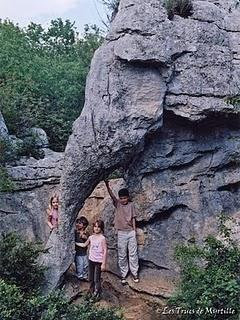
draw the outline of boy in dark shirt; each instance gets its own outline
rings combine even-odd
[[[119,199],[116,198],[111,189],[108,181],[105,181],[106,187],[116,209],[115,210],[114,226],[117,231],[118,241],[118,262],[122,278],[121,280],[122,284],[126,284],[126,278],[130,267],[134,282],[139,282],[138,271],[139,267],[137,250],[136,231],[136,215],[135,208],[132,202],[129,201],[129,193],[127,188],[119,190],[118,195],[119,195]]]
[[[75,259],[76,271],[78,279],[83,280],[88,280],[88,262],[87,251],[87,247],[82,248],[82,247],[75,245],[75,252],[76,250]],[[82,216],[76,220],[75,241],[75,242],[80,243],[85,243],[87,240],[89,236],[88,231],[87,233],[86,229],[89,223],[87,219],[83,216]]]

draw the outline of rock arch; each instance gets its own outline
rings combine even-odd
[[[61,181],[61,227],[58,233],[52,233],[47,245],[50,249],[50,254],[44,256],[43,261],[49,268],[47,275],[49,281],[47,285],[48,289],[58,286],[60,278],[69,265],[71,258],[70,250],[72,242],[73,223],[79,210],[98,182],[105,178],[115,169],[121,166],[128,167],[132,160],[137,161],[137,157],[145,150],[145,144],[151,142],[151,136],[162,138],[163,136],[153,135],[162,128],[163,117],[172,114],[177,117],[185,119],[194,127],[196,123],[215,115],[231,115],[237,120],[239,116],[238,112],[232,104],[226,102],[225,97],[233,97],[239,95],[239,63],[240,47],[235,44],[240,31],[239,23],[239,11],[229,2],[230,9],[210,1],[194,1],[193,15],[187,19],[175,17],[172,21],[168,20],[166,11],[160,0],[121,0],[119,9],[104,43],[94,55],[87,81],[85,106],[79,118],[75,121],[72,134],[68,142],[65,153],[64,171]],[[184,208],[184,204],[178,204],[180,208]],[[139,158],[142,162],[145,158]]]

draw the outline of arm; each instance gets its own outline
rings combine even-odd
[[[88,235],[85,231],[81,232],[83,231],[80,231],[80,238],[84,240],[87,240],[89,237],[89,233]]]
[[[103,256],[103,261],[101,265],[101,271],[105,271],[106,269],[107,252],[107,246],[106,239],[104,239],[102,244],[103,246],[104,253]]]
[[[136,217],[137,215],[136,210],[134,204],[132,204],[132,223],[134,231],[136,231]]]
[[[111,189],[109,185],[109,181],[107,180],[105,180],[105,184],[107,188],[109,194],[112,200],[115,207],[117,207],[117,203],[118,201]]]
[[[90,242],[89,238],[85,243],[83,243],[75,242],[76,245],[83,248],[88,246]]]
[[[54,228],[51,222],[51,212],[48,208],[47,210],[47,212],[48,218],[47,223],[51,231],[54,229]]]
[[[136,231],[136,218],[134,216],[132,220],[133,226],[134,231]]]

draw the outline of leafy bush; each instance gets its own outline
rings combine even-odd
[[[56,291],[44,296],[39,293],[38,289],[43,280],[43,268],[36,264],[38,256],[42,251],[42,245],[31,243],[24,240],[15,234],[10,234],[3,237],[0,243],[0,274],[1,278],[0,283],[0,320],[24,320],[28,319],[35,320],[65,320],[69,319],[74,320],[119,320],[123,319],[121,315],[118,315],[115,309],[102,309],[97,307],[91,302],[86,300],[80,305],[74,305],[70,303],[61,291]]]
[[[216,319],[228,319],[235,320],[239,319],[240,307],[239,303],[240,299],[240,250],[232,237],[231,229],[225,225],[228,219],[222,216],[219,220],[219,229],[220,239],[210,236],[206,238],[203,247],[194,243],[186,245],[178,246],[176,251],[176,255],[181,267],[181,283],[175,296],[169,300],[169,305],[179,307],[185,310],[202,310],[201,318],[196,314],[188,315],[184,315],[184,319],[201,319],[201,320],[214,319],[213,315],[209,311],[211,307],[214,310],[224,310],[231,309],[235,313],[221,314],[217,315]]]
[[[23,295],[20,290],[16,285],[11,285],[7,284],[4,280],[0,279],[0,319],[9,320],[17,320],[21,319],[22,308],[23,306],[24,300]]]
[[[45,130],[49,138],[50,146],[56,150],[64,150],[66,142],[71,132],[73,121],[79,116],[84,104],[85,83],[91,60],[94,53],[101,43],[103,39],[97,27],[86,27],[84,35],[80,38],[75,30],[74,24],[68,20],[64,22],[60,19],[52,20],[48,30],[44,30],[41,25],[32,23],[26,29],[22,29],[8,21],[0,21],[0,95],[1,109],[10,133],[18,136],[31,127],[39,127]]]
[[[21,238],[15,234],[9,234],[7,235],[3,235],[0,244],[0,277],[8,283],[10,284],[14,284],[22,290],[22,292],[29,294],[38,290],[44,279],[44,268],[37,265],[37,260],[40,253],[44,252],[43,246],[39,243],[35,243],[29,242]]]
[[[164,4],[166,9],[167,10],[169,19],[172,19],[174,15],[178,15],[184,18],[186,18],[192,15],[193,6],[192,5],[192,1],[190,0],[165,0]]]
[[[13,189],[14,185],[13,181],[12,181],[10,176],[9,176],[7,171],[5,167],[0,164],[0,192],[11,192]]]

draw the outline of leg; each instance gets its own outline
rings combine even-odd
[[[96,295],[100,295],[102,291],[101,284],[101,263],[97,263],[96,261],[95,270],[95,293]]]
[[[94,261],[93,263],[90,259],[89,261],[89,274],[88,272],[89,277],[90,289],[90,293],[92,293],[93,294],[95,290],[95,283],[94,279],[95,271],[95,266]]]
[[[83,278],[86,279],[88,278],[88,259],[87,255],[81,257],[83,257]]]
[[[136,277],[138,274],[139,265],[138,260],[137,246],[136,235],[135,231],[132,231],[129,235],[128,249],[129,255],[129,262],[130,268],[132,275]]]
[[[129,269],[127,256],[128,238],[127,233],[125,232],[118,231],[118,262],[120,270],[121,275],[124,279],[126,277]]]
[[[83,276],[83,257],[78,255],[76,255],[75,258],[76,271],[77,275],[78,278],[82,278]]]

